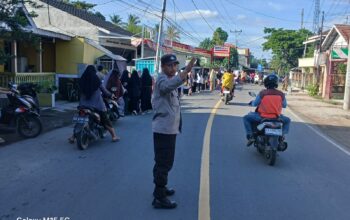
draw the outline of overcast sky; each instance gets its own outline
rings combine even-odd
[[[257,58],[270,58],[270,53],[262,50],[261,45],[264,41],[263,37],[264,35],[263,31],[264,27],[270,27],[290,29],[299,29],[301,25],[301,12],[304,8],[304,26],[308,29],[312,30],[315,0],[209,0],[167,0],[166,10],[167,16],[171,21],[181,27],[183,34],[181,34],[181,42],[196,46],[206,37],[212,37],[213,29],[220,27],[229,33],[228,42],[235,43],[235,34],[229,31],[241,30],[243,31],[237,35],[238,47],[249,47]],[[94,9],[100,11],[109,21],[109,15],[118,14],[126,21],[128,14],[135,14],[139,16],[143,24],[153,27],[157,23],[159,23],[159,17],[155,16],[160,14],[163,0],[87,0],[87,2],[98,4]],[[350,15],[350,0],[320,0],[321,10],[325,12],[325,28],[329,28],[336,23],[346,23],[347,15]],[[169,25],[169,21],[165,21],[165,25]]]

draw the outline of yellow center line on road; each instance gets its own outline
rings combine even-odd
[[[221,103],[221,101],[219,101],[212,110],[209,118],[207,124],[204,136],[204,139],[202,151],[201,161],[200,184],[199,198],[198,215],[198,220],[209,220],[211,219],[210,214],[210,170],[209,166],[210,162],[210,144],[211,130],[214,118],[215,115]]]

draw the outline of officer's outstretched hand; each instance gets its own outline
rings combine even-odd
[[[188,65],[185,67],[184,71],[180,73],[180,76],[182,80],[185,80],[187,76],[188,73],[191,72],[193,66],[197,59],[198,58],[192,58]]]

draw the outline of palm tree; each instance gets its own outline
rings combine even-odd
[[[140,19],[139,17],[135,15],[129,14],[128,19],[128,24],[126,25],[131,26],[135,26],[139,24],[140,23]]]
[[[118,15],[114,14],[110,16],[110,19],[113,24],[117,26],[123,26],[124,24],[124,22],[123,22],[121,17]]]
[[[140,23],[140,19],[139,17],[135,15],[129,14],[127,23],[125,27],[125,29],[135,34],[140,34],[141,30],[142,32],[142,27],[138,25]]]
[[[174,41],[178,42],[180,39],[180,33],[177,29],[177,28],[172,25],[170,26],[168,26],[167,31],[167,37],[170,41]]]

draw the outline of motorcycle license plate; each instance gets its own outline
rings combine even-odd
[[[89,118],[88,117],[74,116],[73,118],[73,122],[76,123],[84,123],[89,121]]]
[[[223,91],[224,94],[229,94],[231,92],[229,91]]]
[[[265,134],[267,135],[282,136],[282,129],[277,129],[265,128]]]

